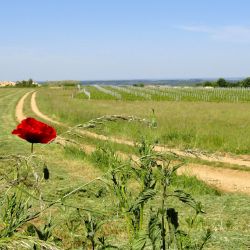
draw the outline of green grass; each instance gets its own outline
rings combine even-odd
[[[74,146],[66,146],[65,149],[65,156],[69,158],[70,159],[77,159],[84,160],[86,158],[86,154],[83,150],[78,148]]]
[[[104,93],[100,91],[96,88],[92,86],[84,86],[85,89],[89,92],[90,92],[91,95],[91,99],[108,100],[116,100],[116,98],[114,96]],[[78,93],[77,95],[76,93],[76,98],[83,99],[88,99],[88,97],[83,93]]]
[[[139,123],[115,122],[110,122],[95,129],[96,132],[128,139],[133,140],[140,140],[141,136],[146,135],[152,139],[158,139],[159,143],[168,145],[170,147],[199,149],[210,152],[230,152],[236,154],[248,154],[250,151],[250,124],[247,110],[249,110],[249,103],[221,103],[199,102],[172,102],[136,101],[102,100],[85,100],[71,97],[72,90],[67,89],[63,90],[42,89],[37,96],[39,106],[42,112],[50,115],[51,117],[66,123],[71,126],[89,121],[94,118],[107,114],[116,114],[133,115],[150,119],[152,118],[152,109],[154,109],[158,125],[157,130],[150,129]],[[64,103],[69,104],[65,107]],[[74,110],[74,112],[69,111]]]
[[[125,101],[143,101],[148,100],[145,97],[138,95],[138,91],[136,91],[133,93],[129,93],[113,87],[107,86],[104,88],[114,91],[122,96],[122,100]],[[121,87],[122,89],[126,89],[127,88]]]
[[[250,241],[250,205],[250,197],[246,195],[222,193],[193,177],[181,176],[174,179],[173,188],[183,189],[190,193],[198,200],[202,202],[206,213],[197,220],[195,234],[199,235],[202,229],[211,228],[213,232],[211,240],[205,249],[247,249]],[[50,171],[50,179],[42,184],[43,196],[45,200],[52,200],[57,199],[75,188],[84,184],[104,174],[113,158],[99,150],[89,155],[76,147],[70,146],[63,147],[52,143],[48,145],[35,145],[35,153],[42,156],[42,160],[45,161]],[[53,217],[53,222],[57,224],[53,234],[63,239],[63,249],[79,249],[81,242],[86,236],[82,225],[74,232],[70,233],[66,224],[69,218],[77,216],[74,207],[81,207],[81,213],[89,209],[93,210],[98,218],[108,218],[102,231],[113,244],[122,246],[127,238],[124,222],[114,215],[114,202],[112,194],[108,193],[103,184],[97,181],[88,186],[81,189],[65,201],[65,208],[63,209],[56,205],[35,222],[39,225],[51,213]],[[247,117],[244,112],[248,104],[233,104],[181,103],[157,103],[159,112],[163,117],[159,119],[165,124],[170,123],[168,115],[172,114],[172,125],[181,130],[182,126],[181,122],[186,121],[185,126],[191,127],[190,118],[192,120],[194,127],[203,124],[207,126],[198,131],[214,135],[210,130],[206,131],[209,127],[218,126],[214,124],[220,120],[220,133],[225,133],[230,144],[233,149],[233,140],[229,137],[235,137],[236,130],[235,126],[239,128]],[[150,109],[150,105],[145,103],[108,101],[103,102],[82,100],[69,98],[70,90],[50,90],[44,89],[38,92],[39,106],[43,112],[54,118],[58,118],[71,126],[105,114],[105,110],[115,113],[125,112],[127,115],[132,113],[137,115],[146,114],[145,110]],[[15,116],[15,106],[18,100],[27,90],[19,89],[14,91],[7,89],[2,92],[3,96],[0,100],[0,155],[18,154],[29,155],[30,144],[10,134],[16,125]],[[116,123],[106,128],[101,126],[97,132],[110,134],[114,131],[116,135],[132,138],[139,129],[147,134],[154,133],[159,135],[165,129],[160,125],[160,131],[147,129],[138,124],[128,124]],[[110,148],[115,151],[119,150],[130,153],[136,153],[134,148],[113,143],[105,143],[89,138],[67,135],[68,138],[73,139],[80,143],[88,143],[98,147]],[[172,204],[178,207],[179,213],[185,217],[190,212],[189,208],[175,203],[171,200]],[[210,111],[208,116],[213,120],[207,125],[204,113],[205,108],[208,112],[210,107],[214,108],[215,115]],[[12,167],[7,162],[1,162],[0,167],[3,172]],[[25,114],[33,115],[27,100],[25,104]],[[72,108],[59,108],[66,101]],[[221,126],[227,122],[234,126],[228,126],[228,132],[225,128]],[[187,114],[182,108],[186,106],[193,114]],[[175,146],[180,146],[182,140],[179,136]],[[245,139],[240,145],[246,145],[247,130],[244,135]],[[40,164],[37,169],[39,174],[43,174]],[[160,109],[160,105],[173,108]],[[209,147],[210,150],[218,150],[221,148]],[[5,189],[1,189],[1,196],[3,196]],[[117,131],[120,125],[121,132]],[[127,134],[132,131],[132,135]],[[33,190],[29,191],[35,194]],[[229,107],[232,113],[228,109]]]
[[[0,99],[0,152],[3,153],[9,152],[7,153],[11,154],[12,153],[16,153],[18,149],[20,152],[22,147],[27,148],[26,144],[22,142],[18,143],[17,142],[21,141],[16,137],[12,135],[11,134],[12,130],[15,129],[17,123],[15,119],[15,107],[18,101],[25,93],[29,91],[30,90],[24,89],[3,88],[5,89],[0,89],[2,96]]]
[[[239,88],[216,88],[212,89],[200,88],[183,88],[161,87],[137,87],[132,89],[139,89],[142,93],[146,93],[151,95],[152,100],[159,101],[163,100],[168,101],[187,101],[192,102],[196,101],[217,102],[225,102],[229,103],[240,102],[250,102],[250,93],[249,89]]]
[[[214,88],[210,89],[202,88],[176,88],[164,86],[159,87],[159,86],[152,87],[152,86],[139,87],[127,86],[118,86],[118,88],[115,86],[101,85],[106,89],[108,89],[118,93],[121,95],[122,100],[127,101],[143,100],[166,101],[184,101],[193,102],[197,101],[214,102],[225,102],[229,103],[242,102],[250,102],[250,93],[249,89],[243,88]],[[110,99],[115,99],[115,98],[102,92],[98,90],[92,86],[84,86],[84,88],[90,92],[92,99],[103,99],[101,100]],[[83,98],[87,98],[83,94],[79,94]]]

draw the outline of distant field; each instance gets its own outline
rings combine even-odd
[[[237,154],[246,154],[250,152],[250,103],[246,102],[232,102],[181,101],[156,101],[147,99],[148,95],[144,97],[141,95],[136,96],[124,91],[125,100],[121,99],[117,100],[114,96],[104,93],[93,87],[88,86],[84,88],[91,93],[93,99],[88,100],[85,94],[72,89],[40,89],[37,96],[39,105],[44,113],[50,114],[53,117],[70,125],[80,124],[97,117],[108,114],[116,114],[133,115],[143,118],[154,119],[153,110],[158,124],[158,128],[154,130],[148,128],[137,123],[117,122],[111,122],[97,128],[96,131],[109,135],[114,135],[135,140],[139,140],[141,136],[146,134],[150,138],[157,140],[161,143],[172,147],[185,148],[195,148],[207,151],[216,152],[229,152]],[[105,87],[110,90],[114,87]],[[141,93],[139,88],[135,90]],[[119,94],[123,95],[120,89]]]
[[[112,85],[108,86],[104,85],[95,85],[93,86],[82,86],[77,95],[83,98],[89,98],[86,94],[85,90],[90,93],[91,99],[128,100],[132,101],[141,100],[166,101],[188,101],[195,102],[193,101],[214,102],[250,102],[250,88],[227,88],[193,87],[179,87],[157,86],[149,86],[141,87],[117,85]]]

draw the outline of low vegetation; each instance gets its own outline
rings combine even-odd
[[[139,117],[144,117],[150,120],[155,119],[159,125],[155,131],[136,123],[110,122],[104,126],[101,124],[92,130],[98,133],[126,138],[132,140],[140,140],[141,136],[146,134],[152,140],[157,139],[160,144],[165,144],[171,147],[194,149],[213,152],[227,152],[237,154],[245,154],[249,153],[250,137],[250,125],[245,122],[249,119],[246,110],[250,109],[248,101],[243,103],[203,102],[198,102],[180,101],[176,102],[170,101],[157,101],[141,99],[137,101],[123,100],[114,100],[113,97],[94,89],[93,95],[103,96],[103,99],[92,99],[88,100],[76,95],[72,96],[72,93],[77,93],[75,89],[55,90],[51,89],[49,92],[45,89],[38,92],[37,99],[38,105],[45,114],[49,114],[57,120],[61,121],[71,126],[83,123],[95,118],[108,114],[112,114],[133,115]],[[91,87],[87,87],[88,91],[92,91]],[[62,105],[67,102],[69,106]]]
[[[1,90],[0,108],[2,121],[0,125],[0,169],[1,173],[0,212],[0,249],[149,249],[247,249],[249,245],[249,207],[250,197],[239,194],[226,194],[208,186],[194,177],[176,175],[176,170],[185,164],[185,160],[170,153],[164,154],[154,153],[154,142],[148,138],[160,129],[146,126],[140,122],[130,124],[141,129],[141,137],[133,152],[139,158],[122,157],[117,153],[113,144],[93,141],[94,149],[91,153],[84,149],[86,139],[74,133],[68,133],[62,128],[58,132],[62,142],[41,145],[35,144],[34,153],[30,154],[30,144],[10,134],[16,126],[14,112],[17,101],[28,90],[19,88],[17,92],[10,89]],[[39,107],[49,115],[72,126],[98,117],[103,112],[110,114],[112,104],[115,110],[119,102],[110,100],[101,104],[93,100],[83,100],[72,97],[72,90],[63,90],[41,89],[38,95]],[[53,106],[53,100],[59,104],[66,101],[72,106],[70,110],[61,111]],[[134,114],[131,110],[135,110],[135,101],[131,103],[122,103],[125,113]],[[109,133],[109,121],[96,126],[96,131]],[[129,123],[113,121],[114,126],[119,126],[125,136],[124,129]],[[26,105],[25,113],[29,116],[35,115]],[[163,120],[156,117],[158,128]],[[154,119],[154,114],[150,113],[148,120]],[[146,112],[136,114],[142,117]],[[146,102],[139,102],[142,107]],[[48,104],[45,100],[46,92]]]
[[[38,85],[39,84],[35,82],[31,79],[27,80],[17,81],[15,87],[21,87],[19,88],[28,87],[37,87]]]
[[[219,78],[218,80],[214,81],[207,81],[200,83],[196,84],[196,86],[202,86],[206,87],[210,86],[213,87],[230,88],[234,88],[238,87],[249,88],[250,86],[250,77],[248,77],[244,79],[239,81],[228,81],[223,78]]]
[[[61,81],[47,81],[42,83],[42,86],[47,87],[45,86],[49,86],[64,87],[62,86],[71,87],[76,87],[79,83],[80,85],[81,81],[73,80],[63,80]]]

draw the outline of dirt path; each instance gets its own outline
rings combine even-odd
[[[250,194],[250,172],[222,168],[218,168],[204,165],[194,164],[189,164],[185,166],[184,166],[179,169],[178,174],[183,174],[195,176],[199,179],[200,179],[212,186],[214,186],[219,189],[228,192],[239,192],[243,193]]]
[[[26,118],[23,112],[23,108],[25,99],[29,96],[29,94],[33,92],[34,91],[29,91],[31,92],[27,92],[18,102],[16,108],[16,119],[19,123],[20,122],[24,119]]]
[[[34,113],[39,117],[45,120],[48,120],[46,121],[59,125],[64,126],[66,126],[61,123],[54,120],[40,112],[40,111],[37,106],[36,101],[36,93],[38,92],[34,92],[31,97],[31,108]]]
[[[180,169],[179,174],[185,173],[187,174],[196,176],[207,183],[212,185],[222,190],[229,192],[240,192],[250,194],[250,172],[221,168],[217,168],[209,166],[196,164],[190,164]],[[250,160],[246,159],[216,156],[218,157],[210,156],[199,155],[200,158],[208,161],[228,163],[237,165],[250,167]],[[128,141],[106,136],[93,133],[88,131],[78,130],[77,132],[87,136],[101,140],[106,140],[122,144],[133,146],[135,142]],[[33,92],[31,100],[31,108],[34,113],[38,116],[52,123],[65,126],[65,125],[59,122],[54,120],[40,112],[37,106],[36,101],[36,92]],[[184,152],[176,149],[170,150],[161,146],[156,147],[156,151],[171,151],[182,156],[197,157],[189,152]],[[16,116],[21,118],[23,105],[25,99],[29,95],[30,91],[22,97],[19,102],[16,109]],[[90,149],[87,151],[91,151],[94,149]]]

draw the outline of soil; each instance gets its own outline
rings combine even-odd
[[[22,120],[26,118],[23,112],[23,108],[25,99],[29,96],[30,92],[31,93],[33,92],[32,91],[28,92],[23,96],[22,97],[17,104],[16,109],[16,120],[19,122],[23,121]]]
[[[179,174],[183,174],[195,176],[199,179],[200,179],[212,186],[214,186],[220,190],[228,192],[239,192],[243,193],[250,194],[250,172],[229,169],[223,168],[218,168],[204,165],[196,164],[189,164],[185,166],[184,166],[179,169]]]

